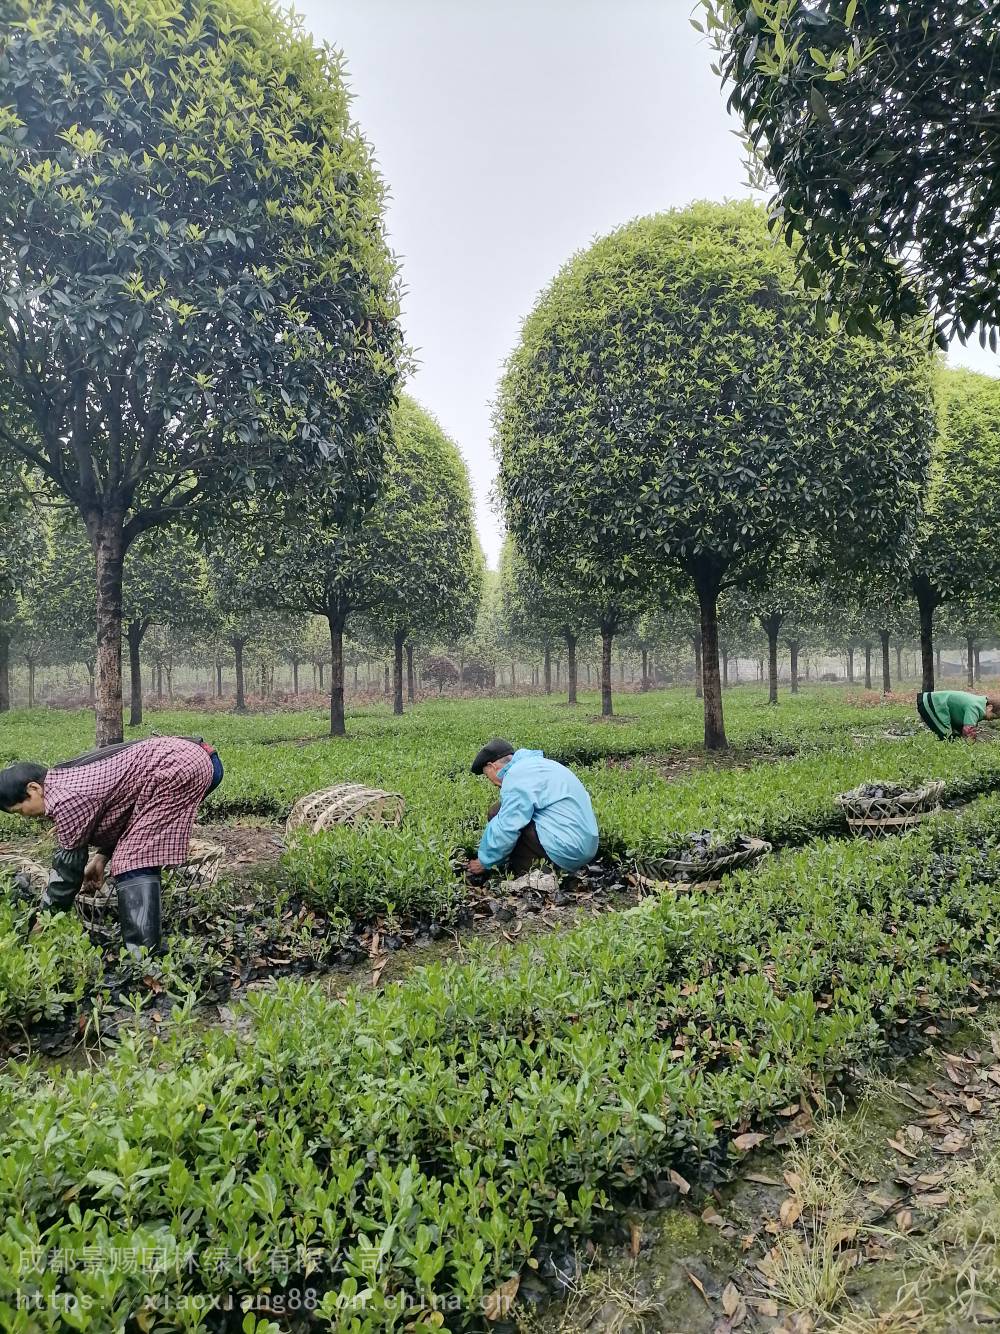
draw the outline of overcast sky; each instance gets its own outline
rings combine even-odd
[[[356,117],[371,143],[390,191],[388,221],[391,243],[403,263],[405,332],[420,364],[408,387],[457,441],[471,469],[482,545],[495,566],[502,529],[489,501],[495,469],[491,445],[490,408],[501,367],[538,292],[573,251],[633,217],[703,198],[719,200],[745,195],[740,151],[704,39],[690,27],[693,0],[299,0],[295,7],[317,39],[329,41],[346,54]],[[998,359],[976,348],[954,358],[998,374]]]

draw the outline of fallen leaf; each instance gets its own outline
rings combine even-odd
[[[986,1078],[996,1084],[1000,1085],[1000,1069],[995,1068],[985,1071]]]
[[[853,1240],[857,1234],[857,1224],[843,1223],[829,1228],[826,1234],[826,1241],[831,1249],[835,1249],[847,1241]]]
[[[971,1114],[976,1114],[980,1112],[982,1108],[982,1102],[975,1096],[965,1097],[965,1109]]]
[[[945,1072],[952,1083],[958,1086],[963,1086],[965,1082],[965,1076],[958,1071],[953,1064],[948,1063],[945,1067]]]
[[[913,1202],[920,1208],[932,1209],[947,1206],[950,1200],[950,1195],[946,1192],[936,1192],[915,1195]]]
[[[687,1195],[691,1188],[690,1184],[684,1177],[674,1170],[669,1171],[669,1180],[675,1186],[682,1195]]]
[[[686,1271],[687,1277],[701,1295],[708,1306],[708,1300],[703,1283],[698,1278],[698,1277],[689,1271]]]
[[[778,1110],[776,1114],[781,1117],[791,1117],[797,1115],[801,1109],[800,1106],[797,1102]]]
[[[637,1258],[640,1252],[642,1232],[640,1226],[635,1222],[630,1222],[630,1253],[633,1258]]]
[[[952,1130],[935,1148],[936,1152],[949,1155],[957,1154],[965,1148],[968,1142],[968,1136],[959,1130]]]
[[[905,1127],[905,1133],[908,1139],[914,1143],[919,1143],[924,1137],[924,1131],[918,1124],[910,1124]]]
[[[163,986],[160,980],[152,975],[146,975],[143,979],[144,984],[155,994],[160,994],[163,990]]]
[[[749,1172],[744,1175],[744,1181],[771,1186],[780,1186],[781,1182],[777,1179],[764,1173]]]
[[[752,1299],[752,1305],[759,1315],[766,1318],[777,1318],[779,1309],[777,1302],[772,1299]]]
[[[483,1298],[483,1312],[487,1320],[495,1322],[506,1317],[515,1298],[519,1287],[520,1277],[518,1273]]]
[[[898,1140],[888,1137],[887,1142],[894,1150],[907,1158],[912,1160],[916,1158],[916,1154],[909,1149]]]
[[[783,1177],[789,1188],[794,1191],[800,1191],[802,1187],[802,1179],[800,1175],[790,1170],[783,1173]]]
[[[731,1318],[736,1312],[740,1305],[742,1299],[740,1291],[732,1281],[729,1281],[723,1291],[721,1297],[724,1313]]]
[[[946,1178],[947,1174],[944,1170],[933,1173],[923,1173],[917,1176],[916,1181],[925,1186],[934,1186],[939,1184]]]
[[[725,1219],[715,1210],[713,1206],[709,1206],[701,1213],[701,1220],[705,1223],[709,1225],[721,1227],[725,1225]]]
[[[733,1146],[740,1152],[746,1152],[758,1146],[765,1141],[766,1137],[764,1134],[757,1132],[748,1132],[735,1137],[732,1142]]]
[[[788,1197],[782,1204],[779,1211],[779,1217],[781,1224],[785,1227],[790,1227],[798,1220],[801,1215],[802,1209],[801,1203],[793,1197]]]
[[[903,1208],[898,1211],[895,1216],[895,1223],[900,1232],[905,1234],[911,1231],[913,1219],[911,1210],[908,1208]]]

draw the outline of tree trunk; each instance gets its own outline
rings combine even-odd
[[[719,659],[718,622],[717,607],[719,589],[717,580],[711,577],[704,576],[695,580],[699,603],[701,620],[701,659],[704,706],[704,737],[706,750],[726,750],[728,745],[725,733]]]
[[[409,641],[406,646],[407,670],[407,695],[408,701],[412,706],[415,701],[414,646]]]
[[[721,649],[722,667],[722,684],[723,688],[728,688],[729,684],[729,664],[730,658],[727,649]]]
[[[882,660],[883,694],[889,694],[891,689],[890,656],[890,633],[886,628],[879,632],[880,636]]]
[[[168,662],[165,666],[167,681],[167,685],[168,697],[171,702],[173,701],[173,691],[172,678],[173,666],[172,662]]]
[[[96,612],[97,636],[96,675],[97,679],[96,724],[96,743],[100,748],[124,740],[122,670],[122,583],[125,552],[121,518],[108,517],[90,533],[96,567]]]
[[[27,658],[26,662],[28,677],[28,707],[30,711],[35,708],[35,673],[36,669],[33,659]]]
[[[940,647],[936,647],[935,652],[935,669],[936,679],[940,679],[943,675],[942,670],[942,650]]]
[[[511,670],[511,688],[512,694],[516,689],[516,662],[512,659],[510,664]]]
[[[390,678],[390,667],[388,663],[385,663],[383,670],[383,693],[386,698],[389,698],[391,693]]]
[[[695,697],[699,699],[703,698],[703,644],[702,633],[697,633],[693,639],[695,667]]]
[[[975,685],[975,652],[974,639],[972,635],[967,635],[967,682],[970,689]]]
[[[915,588],[920,618],[920,642],[922,677],[922,691],[927,692],[935,690],[935,659],[933,639],[933,624],[936,602],[932,592],[923,580],[918,580]]]
[[[902,654],[903,653],[902,646],[903,645],[897,644],[896,648],[897,670],[897,683],[901,683],[903,679]]]
[[[86,666],[88,673],[88,702],[91,707],[96,706],[96,664],[87,663]]]
[[[328,613],[328,620],[331,642],[330,687],[330,735],[337,737],[346,736],[344,685],[343,639],[346,618],[343,614]]]
[[[641,651],[641,689],[644,693],[649,690],[648,668],[648,650],[644,646]]]
[[[393,712],[395,716],[402,716],[404,710],[403,701],[403,664],[406,630],[396,629],[394,633],[393,646]]]
[[[291,663],[292,667],[292,673],[293,695],[298,696],[299,692],[299,664],[298,660],[293,658]]]
[[[607,623],[602,623],[601,627],[602,649],[601,678],[601,717],[613,717],[612,684],[612,652],[614,629],[609,627]]]
[[[129,726],[134,727],[140,726],[143,721],[143,686],[141,672],[140,650],[143,632],[143,627],[141,621],[130,621],[127,630],[130,676],[130,707]]]
[[[865,690],[872,691],[872,654],[873,646],[871,642],[866,642],[864,646],[865,652]]]
[[[974,652],[974,677],[976,682],[981,681],[981,651],[980,646],[976,645]]]
[[[855,684],[854,661],[855,650],[853,645],[847,647],[846,651],[847,667],[847,676],[848,684],[852,686]]]
[[[568,693],[568,703],[574,706],[577,702],[577,636],[565,631],[565,637],[567,648],[567,671]]]
[[[163,685],[163,664],[160,662],[156,664],[156,693],[158,698],[162,699],[164,694]]]
[[[796,696],[799,692],[799,663],[800,643],[796,640],[791,640],[788,645],[790,654],[790,693]]]
[[[544,687],[546,695],[551,695],[553,686],[552,677],[552,665],[551,648],[547,643],[544,648],[543,668],[544,680]]]
[[[223,694],[223,666],[221,662],[217,660],[216,665],[216,691],[217,697],[221,698]]]
[[[768,703],[776,705],[778,701],[778,638],[783,618],[780,613],[774,612],[769,615],[760,617],[760,623],[767,636],[768,642]]]
[[[234,708],[237,713],[246,713],[244,662],[244,653],[245,639],[238,638],[233,641],[232,646],[234,650],[236,695]]]
[[[592,677],[591,664],[589,658],[585,663],[588,689],[592,686]]]
[[[11,637],[8,632],[0,630],[0,713],[10,712],[10,651]]]

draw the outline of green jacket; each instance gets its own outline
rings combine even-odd
[[[930,728],[942,739],[962,736],[964,727],[976,727],[986,717],[987,697],[962,691],[936,691],[923,693],[919,698],[918,705],[921,716]]]

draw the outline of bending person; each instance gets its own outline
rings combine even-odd
[[[978,695],[963,691],[942,690],[917,694],[917,703],[918,714],[927,727],[942,740],[963,738],[972,741],[976,739],[978,724],[984,720],[991,720],[1000,716],[1000,695]]]
[[[515,749],[511,743],[498,738],[487,743],[475,757],[470,771],[485,776],[502,791],[500,802],[491,808],[476,858],[469,863],[468,874],[477,875],[505,862],[513,874],[522,875],[536,860],[546,860],[567,871],[577,871],[594,858],[599,844],[598,829],[590,797],[582,783],[567,767],[545,757],[541,750]]]
[[[201,802],[223,779],[222,763],[212,747],[195,738],[157,737],[106,747],[50,768],[31,762],[17,763],[0,772],[0,810],[54,823],[58,847],[40,907],[54,911],[69,911],[82,887],[100,888],[107,866],[115,881],[123,940],[130,952],[158,948],[161,942],[161,868],[186,862],[196,813]]]

